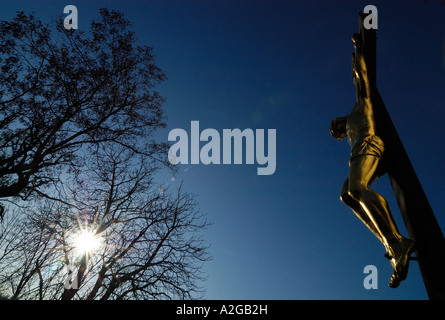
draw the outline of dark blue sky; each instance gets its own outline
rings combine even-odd
[[[121,10],[130,21],[141,43],[154,46],[158,64],[168,75],[169,80],[157,88],[167,99],[168,128],[158,134],[165,141],[171,129],[180,128],[190,132],[190,121],[199,119],[201,130],[212,127],[220,132],[225,128],[277,129],[277,169],[272,176],[257,176],[257,165],[180,165],[178,177],[173,181],[166,177],[165,182],[175,186],[183,178],[186,190],[197,194],[200,206],[213,224],[203,235],[211,244],[212,261],[204,266],[209,278],[204,284],[209,299],[427,299],[416,262],[411,263],[408,277],[397,290],[387,287],[392,270],[381,244],[339,199],[339,193],[348,171],[349,146],[346,141],[336,141],[329,134],[330,119],[350,113],[355,101],[355,91],[351,76],[352,33],[358,30],[358,14],[368,3],[378,7],[377,85],[441,226],[445,231],[445,208],[443,182],[445,178],[443,140],[445,136],[445,6],[438,1],[247,1],[146,1],[42,1],[1,1],[0,19],[11,19],[17,10],[32,11],[43,20],[61,15],[65,5],[72,4],[78,7],[80,29],[87,29],[92,18],[98,17],[98,7]],[[387,177],[375,182],[375,189],[387,198],[402,234],[407,235]],[[378,290],[365,290],[363,268],[371,264],[378,268]]]

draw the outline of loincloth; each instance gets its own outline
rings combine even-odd
[[[349,162],[350,163],[356,158],[360,156],[369,155],[377,157],[380,159],[382,159],[384,151],[385,150],[383,141],[376,135],[366,137],[359,142],[354,145],[351,149],[351,154]]]

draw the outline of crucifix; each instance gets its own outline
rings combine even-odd
[[[352,38],[355,49],[353,56],[353,77],[356,88],[357,102],[349,115],[335,119],[331,124],[331,134],[338,139],[348,138],[351,147],[350,168],[348,177],[342,189],[341,198],[383,244],[386,249],[386,256],[390,261],[394,271],[389,282],[390,287],[397,288],[407,275],[410,260],[417,260],[429,299],[445,299],[445,239],[426,196],[376,86],[376,29],[365,28],[364,23],[367,15],[362,12],[359,15],[359,33],[354,34]],[[395,223],[386,199],[369,188],[373,181],[387,172],[409,237],[402,236]],[[417,257],[410,257],[413,252]]]

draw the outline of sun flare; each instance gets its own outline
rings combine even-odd
[[[82,230],[77,234],[75,235],[74,240],[74,245],[76,252],[80,255],[86,254],[90,254],[92,253],[100,247],[101,243],[101,239],[95,233],[88,230]]]

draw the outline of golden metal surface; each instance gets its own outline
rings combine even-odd
[[[389,287],[397,287],[406,277],[408,270],[410,254],[415,250],[413,241],[402,236],[398,230],[386,199],[381,195],[370,189],[371,184],[386,171],[382,160],[385,148],[382,140],[377,136],[367,70],[360,35],[354,34],[352,38],[355,49],[353,56],[353,78],[356,89],[356,95],[357,101],[350,114],[346,116],[334,119],[331,123],[330,132],[333,137],[340,140],[347,137],[351,147],[351,154],[349,166],[349,173],[341,191],[341,199],[382,243],[386,249],[386,256],[391,262],[394,272],[389,283]]]

